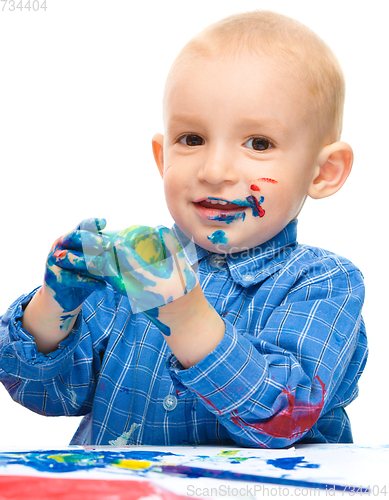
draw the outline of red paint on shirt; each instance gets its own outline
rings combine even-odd
[[[192,389],[193,393],[194,392],[209,405],[219,413],[219,415],[221,415],[221,411],[214,406],[212,402],[205,397],[200,394],[196,391]]]
[[[320,403],[314,405],[303,403],[295,402],[295,395],[291,393],[289,389],[284,389],[281,394],[286,396],[288,402],[287,407],[268,419],[257,424],[249,424],[239,417],[236,409],[232,414],[231,419],[235,424],[241,427],[250,427],[267,435],[278,438],[290,438],[303,435],[307,431],[317,422],[324,404],[325,385],[317,375],[314,380],[317,379],[321,386],[322,392],[322,397]]]
[[[260,191],[260,188],[254,184],[253,183],[250,187],[251,190],[256,191]]]

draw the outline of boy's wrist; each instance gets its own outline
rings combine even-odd
[[[75,322],[81,306],[72,312],[65,313],[53,297],[46,285],[43,285],[36,293],[27,306],[21,319],[23,329],[24,329],[34,337],[37,347],[40,352],[47,353],[56,349],[58,344],[67,337]],[[64,314],[67,314],[65,319]]]
[[[215,349],[224,336],[225,326],[224,322],[220,316],[210,304],[205,297],[199,283],[192,291],[180,298],[160,308],[158,318],[161,322],[169,327],[171,334],[164,337],[167,343],[177,358],[186,369],[198,362]]]
[[[205,297],[199,284],[197,284],[194,289],[181,297],[159,308],[159,312],[158,319],[169,327],[169,328],[174,330],[181,327],[184,324],[191,323],[194,321],[198,321],[198,318],[207,313],[209,309],[213,309]]]

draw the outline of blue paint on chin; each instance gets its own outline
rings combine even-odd
[[[211,234],[206,237],[214,244],[218,244],[227,245],[228,241],[228,239],[225,234],[225,232],[221,230],[218,230]]]
[[[246,213],[244,211],[242,212],[234,212],[230,214],[225,214],[219,215],[212,217],[213,216],[208,217],[207,216],[208,220],[212,220],[217,221],[224,222],[227,224],[229,224],[239,219],[245,220]]]
[[[295,470],[296,467],[303,468],[320,468],[319,464],[310,464],[303,459],[306,457],[286,457],[288,458],[283,458],[271,459],[267,460],[267,464],[272,465],[277,468],[285,470]]]

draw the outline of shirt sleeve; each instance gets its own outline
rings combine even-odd
[[[258,304],[252,309],[261,311],[243,334],[227,321],[224,337],[215,350],[194,366],[185,370],[173,354],[170,360],[169,367],[179,395],[189,389],[217,418],[238,445],[277,448],[288,446],[306,436],[315,434],[321,416],[327,415],[337,408],[342,408],[357,396],[357,381],[366,362],[367,350],[366,337],[361,312],[364,296],[364,287],[361,273],[350,263],[340,265],[329,257],[320,264],[325,271],[318,273],[317,264],[305,265],[286,276],[273,276],[266,304]]]
[[[95,293],[85,302],[73,328],[68,337],[61,342],[56,350],[47,354],[38,353],[34,339],[27,331],[23,329],[21,321],[24,310],[36,291],[30,294],[22,296],[12,304],[8,310],[0,319],[0,379],[13,399],[17,402],[37,413],[50,416],[71,415],[85,415],[91,410],[95,385],[96,375],[101,361],[98,356],[99,350],[104,349],[104,342],[108,338],[109,332],[96,328],[97,334],[94,339],[90,332],[88,321],[85,321],[89,311],[94,311],[96,301],[106,304],[113,301],[110,294],[97,297]],[[111,304],[111,309],[115,309],[115,304]]]

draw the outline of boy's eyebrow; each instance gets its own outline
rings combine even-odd
[[[240,124],[241,128],[257,128],[255,127],[264,128],[277,129],[277,132],[281,132],[283,134],[287,134],[287,128],[282,122],[275,118],[258,118],[260,119],[252,118],[243,118]]]
[[[200,125],[201,123],[201,118],[195,115],[186,114],[182,113],[178,114],[177,113],[170,116],[169,119],[170,122],[175,122],[191,124],[196,124]]]
[[[277,131],[283,134],[287,134],[287,129],[283,123],[275,118],[242,118],[241,122],[236,125],[242,129],[249,128],[264,128],[277,129]],[[186,124],[195,125],[201,125],[202,121],[201,117],[184,113],[175,113],[169,117],[169,122],[174,123]]]

